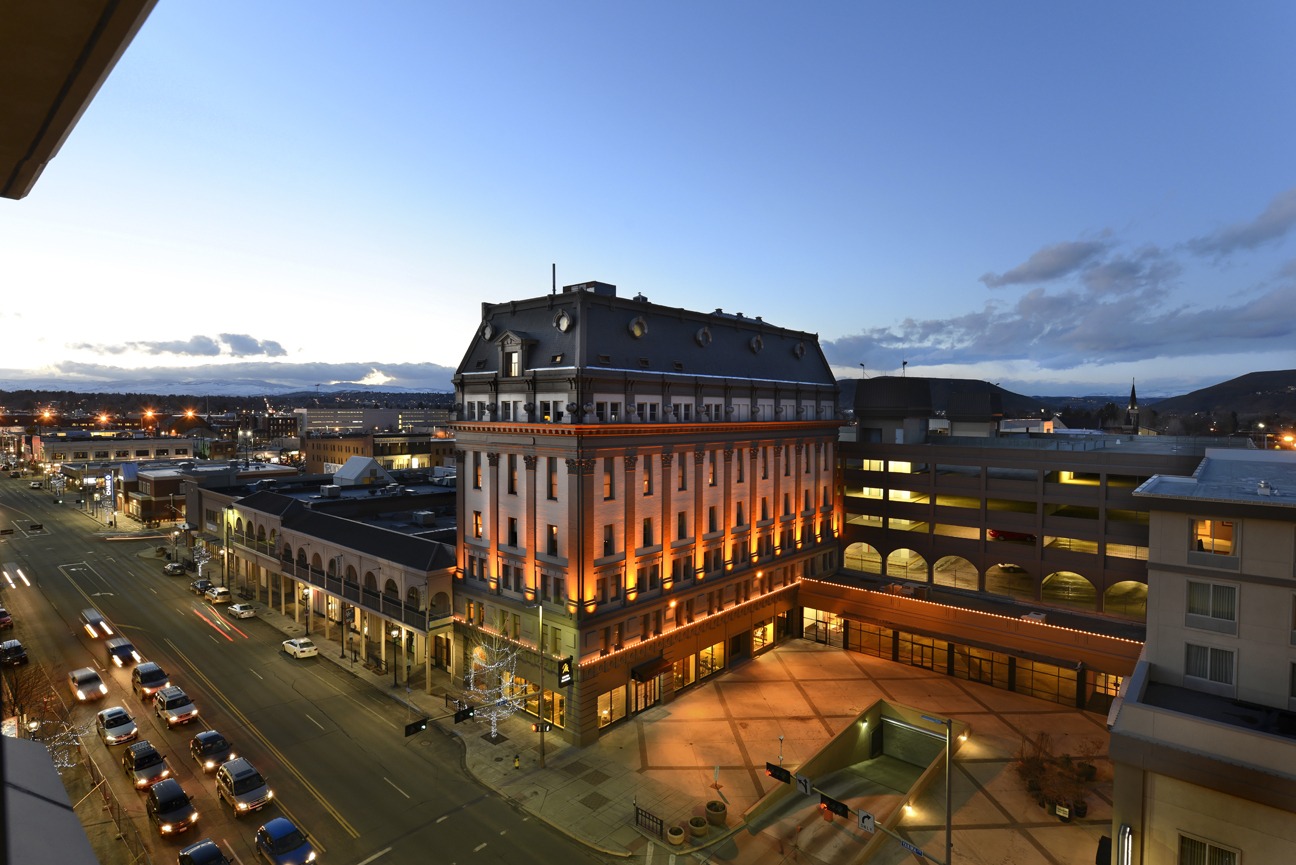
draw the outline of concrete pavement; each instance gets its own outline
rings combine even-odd
[[[968,723],[973,732],[955,756],[953,778],[953,862],[1025,865],[1091,865],[1100,837],[1109,833],[1111,777],[1105,718],[999,689],[804,641],[792,641],[619,724],[592,746],[576,750],[551,733],[545,737],[545,765],[541,768],[539,737],[524,714],[503,720],[493,741],[487,722],[475,718],[456,725],[447,717],[461,692],[443,671],[434,671],[433,695],[393,686],[390,676],[340,657],[340,645],[311,633],[324,661],[337,664],[390,696],[399,721],[414,712],[432,719],[463,742],[465,766],[474,777],[530,814],[611,858],[653,859],[693,852],[697,858],[774,865],[793,862],[840,863],[856,861],[870,837],[846,820],[823,821],[816,796],[799,797],[750,825],[743,815],[777,783],[764,772],[769,760],[794,770],[878,698]],[[1012,768],[1021,740],[1048,731],[1059,753],[1077,753],[1086,740],[1097,748],[1099,773],[1086,817],[1065,824],[1039,806]],[[945,858],[944,785],[941,773],[898,819],[895,834],[939,862]],[[710,827],[702,838],[688,835],[688,818],[702,815],[710,799],[727,803],[728,827]],[[675,847],[635,823],[636,805],[664,822],[687,830],[683,844]],[[896,840],[884,839],[874,845],[869,861],[888,865],[914,859]],[[302,625],[257,603],[258,615],[287,635],[302,635]],[[891,810],[902,810],[904,795],[890,796]]]

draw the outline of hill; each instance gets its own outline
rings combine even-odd
[[[1251,373],[1179,396],[1163,399],[1156,403],[1155,410],[1162,417],[1200,414],[1207,415],[1235,412],[1240,419],[1296,418],[1296,370],[1277,370]]]

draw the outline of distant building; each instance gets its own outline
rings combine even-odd
[[[444,407],[415,409],[405,408],[396,409],[349,407],[306,407],[292,410],[299,418],[298,435],[321,433],[396,432],[430,432],[434,427],[446,425],[450,419],[450,410]]]
[[[375,459],[383,468],[391,470],[425,470],[454,463],[454,440],[446,433],[355,433],[340,434],[313,434],[304,439],[305,468],[308,473],[332,473],[338,471],[352,457],[366,457]]]
[[[1240,865],[1257,862],[1290,862],[1296,854],[1296,453],[1210,450],[1193,472],[1150,478],[1134,494],[1150,511],[1148,639],[1141,659],[1109,715],[1110,752],[1114,765],[1112,835],[1118,865]]]

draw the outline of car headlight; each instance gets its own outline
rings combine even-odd
[[[172,825],[168,823],[160,824],[160,831],[163,833],[170,833],[172,830]]]
[[[314,862],[316,858],[316,853],[312,850],[308,855],[306,859],[306,863]]]
[[[101,684],[99,685],[101,696],[106,696],[108,692],[107,688],[105,684]]]
[[[113,660],[114,664],[119,668],[123,666],[123,663],[120,657],[114,655]]]
[[[189,818],[189,823],[196,823],[199,817],[199,813],[195,810],[196,811],[192,812]]]
[[[247,810],[249,806],[244,802],[239,802],[237,805],[238,810]]]
[[[204,769],[211,769],[215,767],[215,760],[209,759],[204,762]]]
[[[165,778],[171,775],[169,768],[165,768],[162,772],[160,776],[161,778]]]
[[[76,690],[76,695],[78,699],[84,701],[86,698],[84,692],[80,689]]]

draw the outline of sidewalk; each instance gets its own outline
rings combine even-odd
[[[482,783],[579,842],[610,857],[651,857],[648,845],[658,845],[657,855],[697,852],[699,857],[764,864],[853,862],[870,836],[841,819],[824,822],[816,796],[798,797],[751,827],[744,822],[745,812],[778,783],[765,775],[764,762],[781,762],[793,771],[878,697],[971,724],[972,734],[954,759],[953,852],[958,863],[1091,865],[1100,836],[1110,833],[1111,766],[1106,757],[1108,737],[1102,717],[995,688],[804,641],[792,641],[618,725],[590,747],[576,750],[552,732],[545,736],[544,766],[540,767],[540,742],[528,716],[520,714],[500,722],[498,739],[491,741],[488,724],[477,718],[454,725],[447,702],[461,695],[444,671],[433,671],[433,695],[393,687],[390,677],[341,658],[336,640],[326,641],[318,630],[310,635],[321,647],[320,658],[342,667],[391,697],[402,719],[411,708],[461,739],[466,769]],[[1098,745],[1099,782],[1086,817],[1066,824],[1042,810],[1012,769],[1022,738],[1041,731],[1048,731],[1059,750],[1074,753],[1086,739]],[[945,860],[944,780],[938,779],[896,826],[897,833],[937,861]],[[684,846],[672,846],[635,826],[636,804],[671,826],[686,827]],[[689,817],[704,815],[705,802],[716,799],[727,802],[728,828],[711,827],[704,838],[692,838],[687,831]],[[880,839],[869,861],[897,864],[914,858],[893,840]],[[302,636],[303,626],[258,602],[257,615],[288,636]]]

